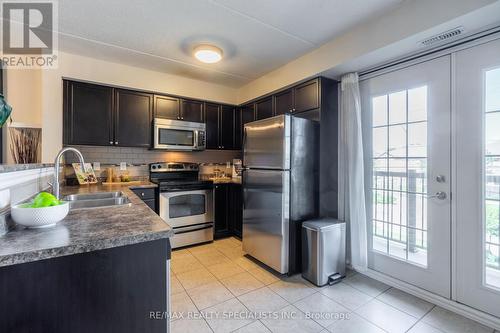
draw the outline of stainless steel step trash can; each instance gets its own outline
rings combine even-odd
[[[322,218],[307,221],[303,223],[302,230],[302,276],[306,279],[318,286],[323,286],[327,284],[333,284],[340,281],[345,275],[345,268],[346,226],[345,222],[330,218]]]

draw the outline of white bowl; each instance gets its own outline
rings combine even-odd
[[[23,204],[11,207],[11,215],[13,219],[17,224],[30,228],[40,228],[52,226],[66,217],[69,211],[69,202],[65,202],[59,205],[39,208],[35,208],[23,207]]]

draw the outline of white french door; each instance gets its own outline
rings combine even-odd
[[[458,301],[494,315],[500,316],[500,166],[500,39],[460,51],[455,54],[456,89],[456,115],[455,119],[456,147],[456,184],[454,188],[454,199],[456,201],[456,297]]]
[[[367,196],[368,218],[368,264],[370,268],[443,296],[449,298],[451,291],[451,235],[450,170],[451,158],[450,55],[396,70],[362,81],[360,86],[362,99],[363,126]]]

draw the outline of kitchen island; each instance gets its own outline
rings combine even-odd
[[[66,218],[54,227],[42,229],[29,229],[17,228],[0,237],[0,332],[167,332],[167,320],[153,319],[151,313],[168,311],[168,291],[170,248],[169,239],[173,234],[172,229],[127,187],[91,185],[80,187],[62,187],[63,195],[76,193],[120,191],[129,198],[131,204],[118,206],[72,210]],[[145,182],[142,186],[154,186]]]

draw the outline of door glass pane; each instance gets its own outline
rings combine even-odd
[[[485,143],[484,152],[485,156],[484,165],[485,169],[484,188],[484,222],[485,278],[486,284],[500,289],[500,241],[499,237],[500,225],[500,125],[500,68],[492,70],[486,72],[485,79],[485,115],[484,119],[485,123]]]
[[[424,87],[420,87],[408,90],[408,121],[410,122],[423,121],[427,120],[427,86],[422,86]]]
[[[388,147],[387,149],[388,139],[387,132],[388,130],[386,126],[375,128],[374,127],[372,134],[373,147],[372,152],[374,158],[378,158],[387,157],[387,153]]]
[[[169,199],[169,217],[174,218],[192,216],[205,214],[205,195],[201,194],[187,194],[175,196]]]
[[[406,91],[402,91],[389,94],[389,116],[390,124],[398,124],[406,122],[406,106],[407,108],[406,101]]]
[[[408,124],[408,156],[413,158],[418,157],[427,157],[427,122],[420,122],[418,123],[414,123]]]
[[[388,153],[390,157],[405,157],[407,152],[406,153],[407,143],[407,124],[403,125],[395,125],[389,126],[389,151]]]
[[[387,125],[387,119],[388,115],[387,110],[387,96],[385,95],[383,96],[375,97],[372,99],[373,117],[373,126]]]
[[[371,101],[375,117],[373,130],[373,179],[372,202],[373,206],[372,235],[372,250],[418,265],[427,266],[427,120],[427,86],[423,86],[375,97]],[[387,109],[388,117],[384,118],[380,116],[383,112],[384,105]],[[385,99],[390,102],[384,104]]]

